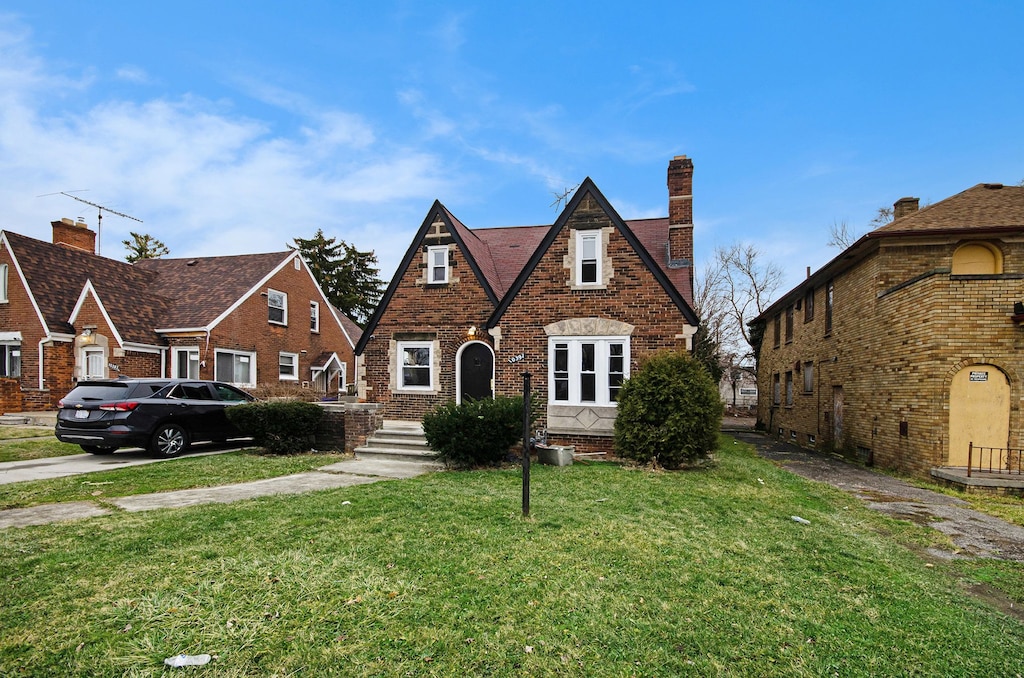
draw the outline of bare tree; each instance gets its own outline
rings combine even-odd
[[[776,264],[765,260],[763,254],[753,245],[735,244],[727,248],[717,248],[715,255],[722,277],[722,292],[726,307],[725,314],[728,318],[729,331],[733,333],[735,343],[739,343],[737,337],[743,337],[744,358],[754,355],[754,344],[748,323],[763,312],[770,304],[783,279],[783,272]]]
[[[830,239],[826,245],[844,250],[856,242],[859,236],[851,230],[846,220],[840,221],[834,221],[830,228]]]

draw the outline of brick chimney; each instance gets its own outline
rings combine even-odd
[[[893,216],[894,220],[918,211],[919,207],[919,198],[913,197],[903,197],[895,202],[893,208]]]
[[[76,222],[68,218],[64,218],[59,221],[51,222],[53,232],[52,239],[53,243],[70,249],[94,253],[96,248],[96,233],[90,230],[85,222]]]
[[[686,155],[673,157],[668,166],[667,179],[669,198],[669,243],[668,262],[670,267],[693,266],[693,236],[692,191],[693,162]]]

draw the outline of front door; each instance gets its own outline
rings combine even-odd
[[[473,342],[465,346],[461,353],[458,366],[460,379],[459,396],[459,402],[463,402],[467,398],[474,399],[493,398],[493,355],[489,346],[480,342]]]
[[[973,443],[975,447],[1006,448],[1009,440],[1010,388],[1008,379],[1002,371],[993,365],[971,365],[962,369],[953,377],[950,388],[949,415],[949,448],[948,465],[953,466],[967,466],[969,444]]]

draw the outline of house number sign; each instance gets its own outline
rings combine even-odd
[[[507,359],[509,364],[514,364],[524,360],[526,354],[520,353]]]
[[[988,382],[988,371],[971,371],[969,375],[969,382]]]

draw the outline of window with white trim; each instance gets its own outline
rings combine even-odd
[[[17,342],[0,342],[0,376],[9,377],[17,377],[21,376],[21,345]]]
[[[398,342],[398,350],[399,372],[397,382],[400,389],[433,390],[433,342]]]
[[[8,302],[8,271],[9,269],[7,264],[0,264],[0,303],[4,303]]]
[[[279,355],[279,380],[298,380],[298,354],[293,353],[281,352]]]
[[[601,268],[601,252],[602,234],[600,230],[576,230],[576,279],[577,285],[596,285],[602,283]]]
[[[319,333],[320,315],[320,310],[319,303],[315,301],[310,301],[310,329],[311,333]]]
[[[549,342],[549,402],[553,404],[574,405],[614,406],[623,382],[629,375],[629,337],[550,337]]]
[[[224,350],[216,350],[215,355],[215,378],[219,381],[245,386],[255,386],[255,371],[256,354],[252,352],[247,352]]]
[[[185,379],[199,379],[200,360],[198,348],[173,348],[174,377]]]
[[[268,288],[267,296],[268,300],[268,321],[273,324],[287,325],[287,294],[285,293]]]
[[[434,246],[428,247],[428,284],[443,284],[449,282],[448,271],[448,257],[449,255],[448,246]]]
[[[106,373],[105,354],[103,348],[88,348],[84,350],[85,364],[85,380],[103,379],[107,377]]]

